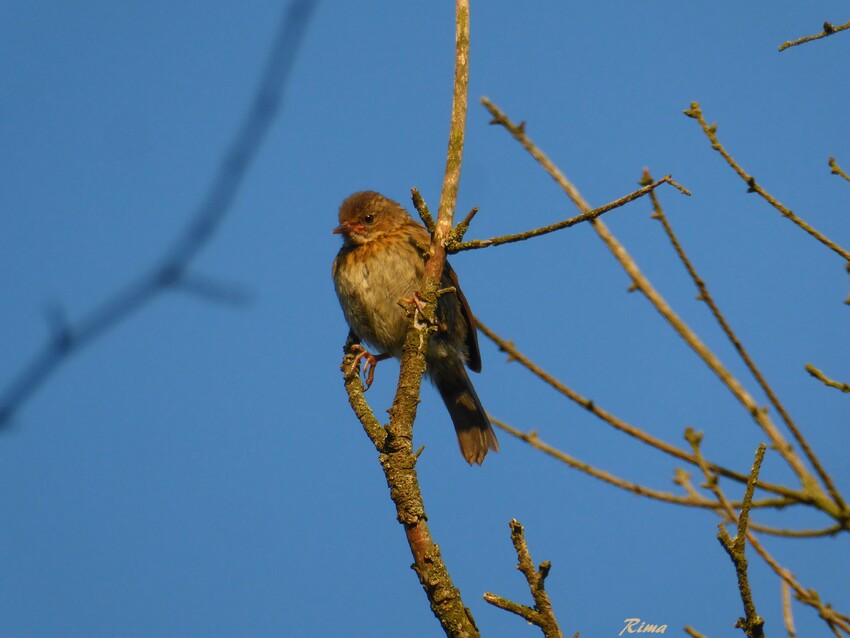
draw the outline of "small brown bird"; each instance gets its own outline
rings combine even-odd
[[[367,191],[353,194],[344,201],[339,210],[339,226],[332,231],[343,236],[344,242],[334,262],[332,271],[335,288],[346,319],[354,336],[379,351],[377,356],[366,353],[370,379],[376,362],[389,356],[400,358],[410,320],[398,300],[412,298],[420,285],[431,236],[424,227],[413,220],[402,206],[376,192]],[[462,455],[470,463],[481,464],[489,449],[499,451],[496,436],[464,367],[480,373],[481,363],[475,320],[451,267],[446,261],[441,282],[443,287],[454,287],[457,292],[441,295],[436,312],[441,329],[430,337],[425,358],[427,373],[442,397],[453,421]]]

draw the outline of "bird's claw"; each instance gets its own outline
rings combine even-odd
[[[366,348],[359,344],[353,344],[350,349],[357,353],[348,371],[349,374],[354,373],[359,367],[361,360],[365,360],[363,371],[365,375],[364,388],[366,392],[371,386],[374,380],[375,370],[378,362],[388,357],[388,355],[382,354],[377,356],[370,353]]]

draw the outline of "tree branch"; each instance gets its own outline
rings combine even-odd
[[[714,373],[741,404],[770,439],[772,446],[781,454],[798,478],[811,499],[817,501],[819,507],[838,520],[842,520],[842,510],[824,494],[816,480],[797,456],[782,434],[771,421],[766,409],[761,408],[741,384],[683,320],[678,316],[642,273],[634,260],[607,227],[600,219],[592,219],[590,223],[633,282],[633,289],[640,290],[669,324]],[[523,125],[514,125],[501,110],[490,102],[484,102],[497,122],[505,127],[512,135],[542,166],[583,213],[592,209],[576,188],[543,152],[527,136]]]

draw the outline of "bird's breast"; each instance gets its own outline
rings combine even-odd
[[[424,267],[421,255],[406,241],[375,241],[366,244],[341,250],[334,265],[333,277],[337,294],[348,324],[358,337],[383,353],[400,356],[407,329],[408,320],[405,311],[399,304],[399,299],[411,297],[419,283]]]

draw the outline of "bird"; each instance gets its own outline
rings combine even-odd
[[[332,274],[335,289],[354,343],[364,342],[379,353],[374,355],[361,345],[355,366],[365,357],[367,375],[366,388],[370,385],[378,361],[391,357],[400,359],[410,320],[400,300],[415,299],[422,279],[431,236],[424,226],[413,220],[403,206],[375,191],[355,192],[344,200],[339,210],[339,225],[331,232],[342,235],[343,243],[333,263]],[[498,442],[492,426],[465,368],[480,372],[481,362],[475,318],[459,285],[456,273],[446,260],[440,286],[455,289],[440,296],[436,309],[438,330],[430,337],[425,355],[426,373],[440,394],[453,422],[462,456],[470,465],[482,463],[489,450],[498,451]]]

